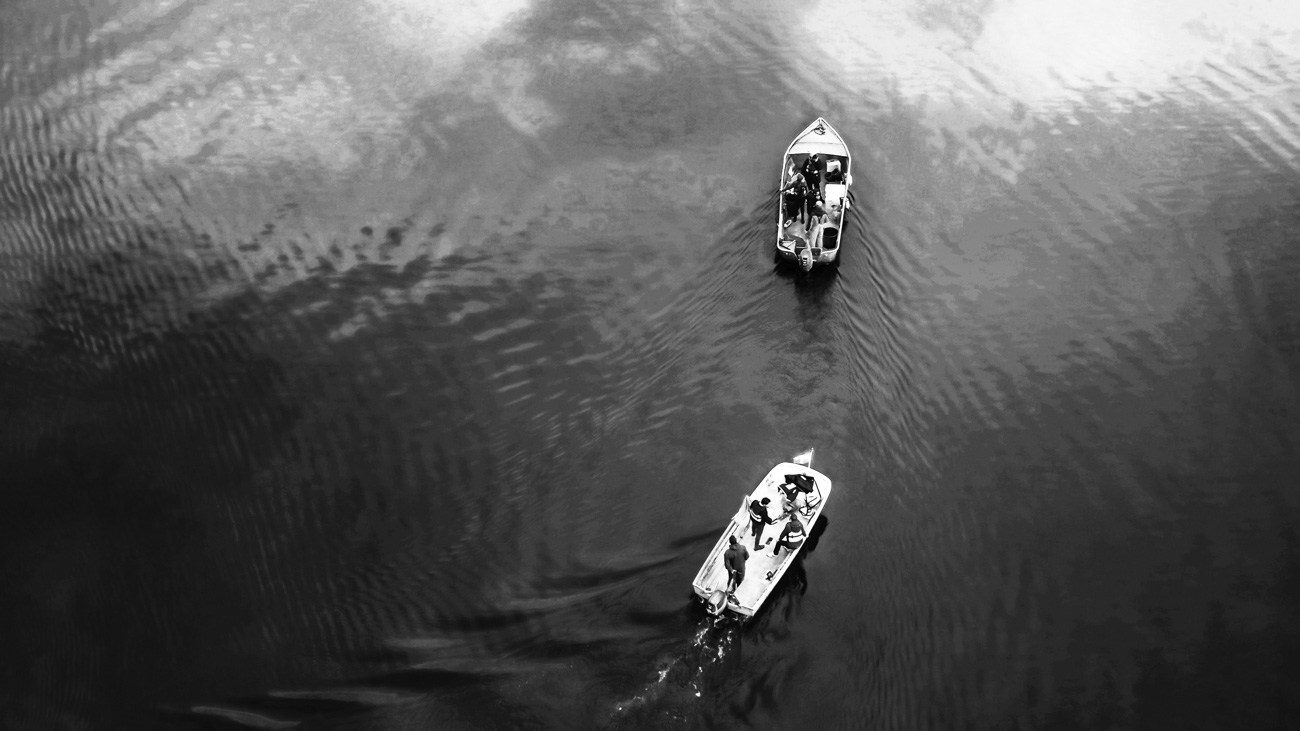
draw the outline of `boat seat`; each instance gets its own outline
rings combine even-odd
[[[812,514],[821,503],[821,496],[813,494],[809,494],[805,496],[805,504],[797,510],[799,513],[806,517],[811,517]],[[810,525],[806,531],[811,531]]]

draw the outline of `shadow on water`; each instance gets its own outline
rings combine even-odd
[[[804,563],[809,555],[813,553],[829,525],[827,517],[823,514],[816,519],[803,548],[778,582],[764,604],[747,623],[747,627],[755,634],[764,635],[773,632],[779,635],[788,634],[788,627],[794,619],[802,598],[808,591],[807,577]]]
[[[817,265],[808,271],[803,271],[798,264],[784,260],[777,254],[774,243],[767,242],[772,251],[773,275],[793,283],[798,303],[805,319],[820,317],[825,314],[829,306],[828,296],[836,284],[840,282],[840,273],[844,258],[853,255],[864,255],[862,251],[850,251],[854,238],[849,234],[855,229],[861,229],[861,221],[854,227],[845,226],[848,231],[842,239],[843,248],[835,263],[828,265]]]
[[[829,525],[829,520],[823,512],[818,518],[811,530],[800,557],[801,558],[811,554],[815,551],[820,539],[827,529]]]
[[[811,271],[804,272],[796,265],[778,260],[773,269],[774,275],[790,281],[793,285],[796,298],[799,320],[807,326],[822,322],[830,309],[832,301],[829,295],[839,280],[839,265],[823,266],[815,266]]]
[[[783,262],[779,262],[773,269],[776,274],[793,282],[801,302],[819,303],[838,280],[839,271],[837,266],[831,265],[820,265],[807,272],[800,270],[798,266]]]

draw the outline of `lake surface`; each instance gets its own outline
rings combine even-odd
[[[0,12],[0,729],[789,729],[1281,729],[1300,722],[1300,286],[1300,4],[1143,0],[823,2],[482,0],[13,1]],[[752,622],[712,624],[690,594],[690,581],[742,496],[774,465],[810,445],[835,487],[814,545]],[[802,277],[773,263],[779,153],[818,115],[831,120],[853,150],[853,197],[840,268]]]

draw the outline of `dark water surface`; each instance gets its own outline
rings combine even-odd
[[[1277,729],[1300,725],[1300,456],[1300,13],[1292,3],[1132,0],[824,2],[480,0],[12,1],[0,7],[0,729],[338,728]],[[817,544],[759,617],[744,626],[711,626],[689,596],[689,581],[741,497],[774,463],[811,444],[836,485]],[[830,118],[854,151],[855,203],[840,270],[802,278],[772,265],[779,152],[816,115]]]

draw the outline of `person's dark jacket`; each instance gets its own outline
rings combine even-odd
[[[821,160],[814,161],[809,157],[804,163],[801,169],[802,174],[810,188],[814,191],[819,191]]]
[[[748,557],[748,550],[743,546],[736,544],[729,547],[724,554],[724,562],[728,570],[737,572],[743,574],[745,570],[745,563]]]

